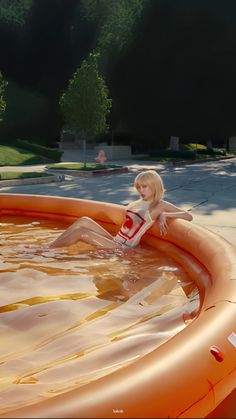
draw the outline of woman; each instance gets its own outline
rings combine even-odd
[[[164,192],[164,187],[163,182],[159,174],[153,170],[148,170],[137,175],[134,184],[140,196],[140,199],[131,203],[127,207],[125,221],[116,236],[113,236],[101,226],[89,217],[82,217],[73,224],[48,247],[52,248],[56,248],[68,246],[74,244],[79,241],[83,241],[90,244],[100,247],[109,248],[132,248],[138,245],[145,232],[157,221],[159,225],[161,235],[166,235],[168,228],[168,218],[179,218],[191,221],[193,217],[189,212],[183,210],[168,202],[163,200]]]

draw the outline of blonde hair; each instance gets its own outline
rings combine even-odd
[[[163,198],[164,194],[165,191],[164,186],[162,179],[158,173],[156,171],[152,170],[148,170],[143,172],[142,172],[137,175],[134,182],[134,185],[138,192],[141,185],[146,184],[150,187],[154,195],[154,198],[151,207],[153,207],[158,204],[161,199]]]

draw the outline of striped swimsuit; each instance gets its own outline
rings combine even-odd
[[[126,218],[120,230],[114,238],[114,241],[122,245],[122,247],[131,248],[139,244],[140,241],[145,232],[152,226],[155,221],[151,217],[149,210],[150,202],[141,199],[126,211]]]

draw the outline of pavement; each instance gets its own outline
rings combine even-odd
[[[192,164],[185,163],[176,165],[145,161],[127,160],[111,161],[107,163],[115,163],[127,166],[130,170],[126,173],[112,174],[108,176],[90,177],[78,177],[66,176],[64,181],[32,185],[14,185],[1,187],[0,193],[34,194],[81,198],[123,204],[127,204],[138,197],[133,184],[135,176],[142,170],[153,169],[160,173],[163,179],[166,191],[165,199],[186,210],[191,208],[194,223],[198,224],[220,235],[236,246],[236,157],[228,160],[209,161]],[[80,161],[74,150],[65,150],[62,160],[67,162]],[[40,165],[13,168],[15,170],[40,171],[45,170],[44,166]],[[5,170],[13,170],[12,168],[5,167]]]

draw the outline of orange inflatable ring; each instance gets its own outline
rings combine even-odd
[[[146,355],[132,364],[79,388],[36,404],[9,412],[1,417],[28,418],[36,417],[45,418],[91,418],[130,417],[139,418],[150,417],[177,418],[207,417],[234,389],[236,381],[236,251],[234,246],[219,236],[195,224],[180,220],[173,220],[165,239],[160,239],[157,226],[152,227],[142,240],[167,253],[180,263],[196,283],[200,293],[200,308],[195,319],[178,334],[152,352]],[[22,215],[73,221],[83,215],[90,216],[113,233],[117,231],[123,219],[124,207],[119,205],[69,198],[14,194],[0,194],[1,215]]]

